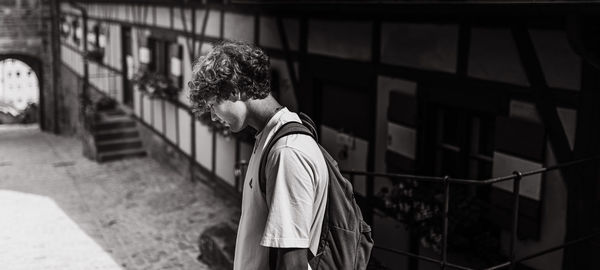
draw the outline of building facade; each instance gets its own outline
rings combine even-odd
[[[241,184],[235,166],[250,158],[253,136],[230,136],[195,118],[189,106],[187,81],[191,80],[191,64],[215,43],[224,40],[239,40],[257,44],[271,56],[275,94],[290,110],[307,112],[318,123],[321,142],[346,170],[443,176],[471,179],[488,179],[541,168],[600,153],[594,121],[598,121],[598,68],[586,49],[590,43],[582,20],[590,10],[578,5],[545,4],[483,5],[464,3],[459,5],[394,3],[385,5],[368,3],[339,5],[326,3],[307,5],[261,2],[220,3],[152,1],[95,1],[81,3],[79,8],[65,2],[60,2],[60,74],[62,102],[69,105],[62,108],[61,126],[75,135],[83,129],[78,123],[78,95],[85,82],[86,64],[91,98],[109,97],[138,121],[146,145],[152,154],[192,177],[211,181],[226,189],[239,190]],[[597,215],[588,215],[578,202],[598,204],[598,170],[588,168],[577,172],[565,169],[525,177],[520,190],[519,239],[516,244],[517,258],[558,245],[599,224]],[[493,229],[498,255],[508,256],[512,183],[504,181],[481,190],[466,189],[455,195],[483,200],[488,212],[476,216]],[[376,210],[368,210],[377,245],[388,249],[409,250],[432,257],[438,256],[434,248],[419,242],[411,228]],[[572,248],[522,262],[522,266],[534,269],[564,269],[565,265],[584,263],[580,257],[595,251],[588,246],[581,255],[575,255]],[[141,71],[167,78],[178,91],[168,98],[158,97],[136,85]],[[385,266],[411,269],[435,269],[440,265],[411,259],[376,248],[373,256]],[[353,180],[357,193],[369,198],[396,185],[389,178],[357,176]],[[450,252],[450,259],[464,264],[481,266],[486,260],[469,259],[472,251]],[[585,220],[585,226],[573,220]]]

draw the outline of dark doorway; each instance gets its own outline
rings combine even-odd
[[[123,25],[121,33],[121,43],[123,56],[122,58],[122,62],[123,92],[123,103],[129,107],[133,107],[133,86],[131,81],[134,72],[132,48],[132,35],[131,28]]]

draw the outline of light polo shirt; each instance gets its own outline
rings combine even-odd
[[[310,136],[297,134],[287,136],[276,142],[267,161],[265,171],[267,178],[267,198],[263,197],[259,185],[259,167],[264,148],[277,130],[284,124],[291,121],[302,122],[297,114],[283,108],[270,119],[263,130],[257,135],[254,150],[249,162],[244,182],[241,215],[237,235],[234,262],[234,270],[262,270],[269,269],[269,247],[278,248],[309,248],[314,255],[317,251],[327,199],[328,172],[326,163],[318,145]]]

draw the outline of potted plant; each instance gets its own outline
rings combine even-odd
[[[142,70],[137,72],[134,76],[133,81],[141,92],[147,95],[151,98],[160,98],[172,100],[176,100],[178,96],[181,89],[174,86],[170,78],[169,78],[163,74]]]

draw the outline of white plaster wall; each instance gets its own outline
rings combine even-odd
[[[216,154],[216,175],[223,179],[232,186],[235,186],[235,177],[234,173],[235,157],[235,140],[230,138],[226,138],[219,134],[217,135]]]
[[[171,142],[176,143],[177,141],[177,120],[176,116],[177,108],[176,106],[169,102],[165,102],[164,106],[165,108],[165,117],[164,121],[166,121],[165,125],[166,127],[166,136]]]
[[[549,172],[545,175],[543,188],[544,200],[542,204],[540,240],[518,240],[516,244],[516,258],[528,255],[549,247],[557,246],[563,243],[566,232],[566,215],[567,195],[566,186],[562,177],[559,171],[555,170]],[[535,269],[554,270],[562,269],[563,253],[562,249],[524,262],[524,264]],[[549,142],[547,143],[547,154],[545,163],[549,165],[557,164],[557,162]],[[509,246],[510,232],[504,231],[501,238],[503,248],[507,251]]]
[[[151,104],[152,104],[150,99],[145,95],[142,95],[143,109],[143,121],[148,124],[151,124],[151,108],[150,110]]]
[[[271,58],[271,68],[278,71],[280,77],[279,79],[280,95],[279,100],[281,104],[287,107],[292,111],[297,111],[298,107],[298,103],[289,74],[289,71],[287,67],[287,63],[283,60]],[[296,72],[296,78],[298,78],[298,67],[297,63],[294,63],[294,68]]]
[[[557,107],[557,112],[562,124],[566,134],[570,148],[573,150],[575,139],[576,132],[577,116],[577,111],[573,109]]]
[[[105,60],[108,65],[118,70],[122,70],[122,65],[121,61],[122,59],[121,36],[121,26],[117,24],[103,24],[106,30],[106,36],[107,42],[105,50]]]
[[[221,23],[220,19],[221,11],[215,10],[209,10],[208,14],[208,18],[205,33],[207,36],[214,37],[219,37],[220,33]],[[197,10],[196,21],[197,27],[196,25],[196,30],[199,35],[201,33],[204,20],[204,16],[206,15],[206,10]]]
[[[554,87],[578,90],[581,88],[581,58],[571,49],[565,31],[534,29],[530,29],[529,31],[537,53],[546,80],[549,86]]]
[[[376,125],[375,166],[375,170],[379,172],[386,171],[385,158],[385,153],[387,149],[387,143],[388,127],[387,114],[389,103],[389,99],[388,101],[390,91],[397,91],[412,96],[416,95],[417,84],[414,82],[401,79],[392,78],[379,75],[377,83],[377,102]]]
[[[150,106],[153,106],[153,120],[152,125],[156,131],[157,131],[162,134],[165,134],[164,130],[163,121],[165,121],[165,119],[163,119],[163,101],[160,99],[156,98],[151,100],[152,105]]]
[[[187,32],[191,32],[193,27],[192,15],[192,11],[190,9],[186,8],[183,9],[176,6],[173,10],[173,27],[178,30],[186,31]]]
[[[193,49],[187,46],[192,44],[191,38],[186,39],[186,38],[182,36],[178,36],[177,41],[182,47],[183,54],[182,57],[182,76],[183,78],[182,89],[179,95],[179,101],[189,106],[190,104],[189,100],[189,96],[190,90],[187,84],[192,78],[192,61],[190,57],[190,50]],[[196,53],[200,54],[198,51]]]
[[[542,168],[542,164],[499,152],[494,152],[493,162],[492,177],[500,177],[512,174],[515,170],[522,172],[536,170]],[[542,174],[536,174],[534,175],[523,177],[520,186],[520,195],[526,197],[539,201],[541,200]],[[495,183],[493,186],[510,192],[513,192],[513,180]]]
[[[339,21],[327,20],[320,20],[312,19],[309,21],[308,38],[308,51],[311,53],[349,59],[368,61],[371,59],[371,42],[372,22],[366,22]]]
[[[208,127],[204,125],[197,121],[195,121],[196,141],[196,160],[199,164],[208,169],[211,170],[212,166],[212,157],[213,159],[212,152],[213,145],[212,136],[213,136]]]
[[[526,86],[530,85],[520,61],[516,45],[510,30],[506,28],[486,28],[474,27],[471,31],[471,40],[468,67],[468,75],[477,78],[516,84]]]
[[[248,162],[252,154],[253,149],[253,145],[252,145],[248,143],[242,142],[240,144],[240,160],[244,160],[247,162]]]
[[[138,117],[140,117],[142,115],[141,106],[142,106],[141,102],[142,102],[141,98],[141,94],[137,87],[134,87],[133,90],[133,103],[134,109],[133,107],[134,114]]]
[[[83,61],[81,55],[75,52],[69,48],[65,46],[61,46],[61,56],[63,63],[64,63],[68,66],[79,76],[83,76]]]
[[[179,126],[179,143],[178,145],[183,152],[191,156],[191,126],[192,124],[190,114],[186,110],[179,108],[178,110],[179,116],[178,114]]]
[[[334,129],[325,125],[321,125],[321,130],[320,141],[322,145],[328,152],[338,163],[340,169],[344,170],[367,171],[367,154],[369,142],[360,138],[341,133]],[[363,176],[356,176],[354,179],[354,191],[366,197],[366,178]],[[347,150],[348,155],[346,159],[342,159],[339,154],[344,147],[344,143],[340,143],[340,136],[348,138],[352,141],[352,146]]]
[[[275,17],[261,16],[259,26],[260,27],[259,38],[259,42],[260,46],[279,49],[283,49],[283,45],[281,43],[281,37],[280,37]],[[286,34],[287,39],[290,50],[298,50],[299,46],[299,23],[297,19],[283,19],[284,30]]]
[[[170,9],[166,7],[162,7],[158,6],[160,7],[156,7],[156,25],[160,27],[170,28],[171,26],[171,13]]]
[[[158,22],[158,14],[155,18],[154,14],[157,14],[157,7],[142,5],[144,6],[140,6],[141,12],[139,19],[143,22],[148,25],[158,25],[157,20]]]
[[[250,15],[232,13],[227,11],[224,16],[224,38],[230,40],[234,40],[243,41],[251,43],[254,43],[254,17]]]

